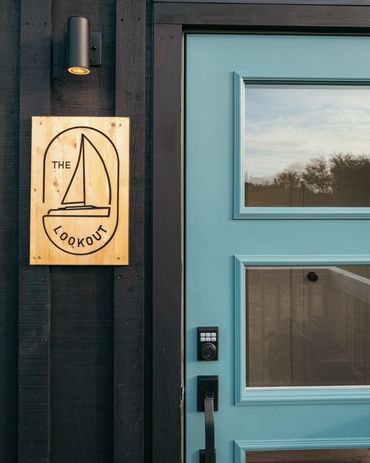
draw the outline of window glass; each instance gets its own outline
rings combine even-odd
[[[245,94],[244,175],[245,206],[250,207],[264,206],[273,207],[370,207],[370,86],[339,85],[251,84],[246,83]]]
[[[349,385],[370,385],[370,266],[329,266],[327,267],[246,267],[247,347],[247,387],[318,386]]]

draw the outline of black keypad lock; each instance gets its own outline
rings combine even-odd
[[[198,347],[198,360],[203,361],[213,361],[218,360],[218,351],[219,331],[218,327],[198,327],[198,337],[197,341]]]

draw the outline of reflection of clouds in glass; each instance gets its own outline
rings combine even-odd
[[[326,158],[335,153],[370,154],[370,88],[349,86],[307,86],[303,85],[277,86],[260,86],[247,85],[245,103],[246,110],[245,145],[246,167],[249,176],[258,177],[271,176],[296,162],[305,163],[311,158],[320,156]]]

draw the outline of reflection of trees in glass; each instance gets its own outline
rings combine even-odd
[[[317,158],[317,159],[313,159],[307,164],[305,169],[302,175],[302,180],[306,186],[308,188],[315,193],[321,193],[323,194],[332,192],[332,182],[331,180],[332,176],[330,167],[324,158]]]
[[[331,179],[333,192],[343,201],[360,205],[370,205],[370,161],[369,157],[363,155],[355,157],[351,154],[333,156],[331,160],[331,165],[330,169],[332,178]]]
[[[246,206],[370,206],[370,157],[365,155],[355,155],[351,153],[344,154],[340,153],[332,155],[328,160],[321,157],[312,159],[304,166],[290,166],[268,179],[247,179],[245,184]]]
[[[274,184],[286,189],[290,189],[299,188],[301,184],[302,180],[302,176],[301,176],[300,172],[294,170],[290,168],[288,168],[283,171],[275,176],[274,180]]]

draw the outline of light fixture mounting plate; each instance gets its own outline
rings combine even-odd
[[[100,32],[90,32],[90,66],[97,67],[102,65],[102,33]]]

